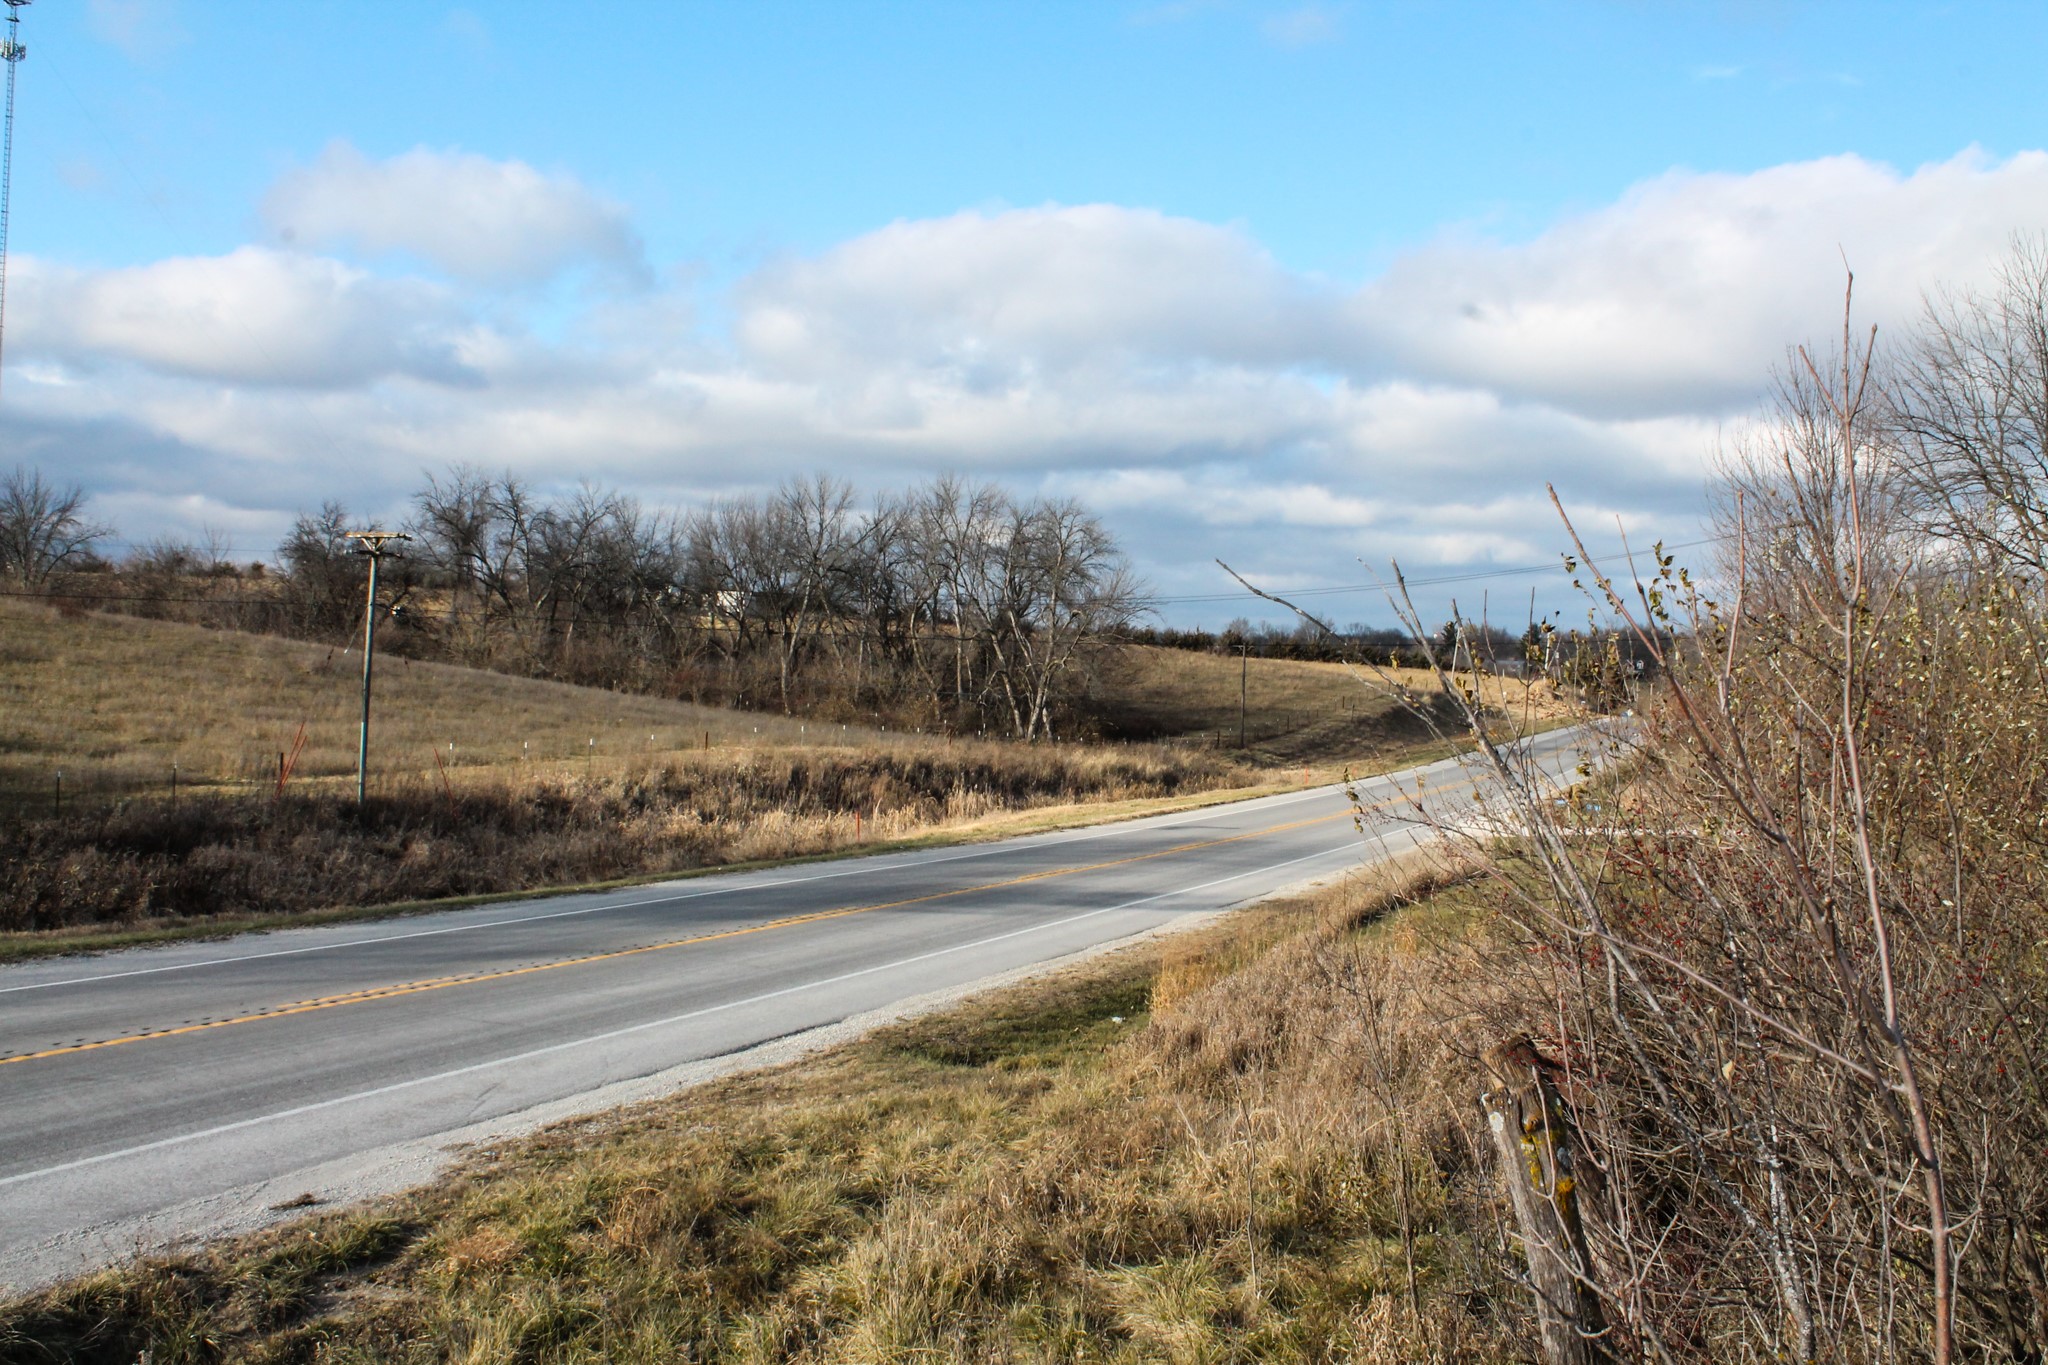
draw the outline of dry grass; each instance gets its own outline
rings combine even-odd
[[[1210,755],[961,743],[949,746],[754,750],[648,758],[583,772],[493,782],[487,774],[445,786],[426,778],[386,786],[357,811],[352,795],[331,787],[269,800],[219,796],[132,800],[58,816],[28,816],[0,825],[0,934],[31,937],[105,926],[144,927],[257,913],[286,914],[648,877],[692,869],[830,853],[946,828],[966,837],[997,814],[1050,807],[1049,816],[1097,801],[1115,806],[1241,786],[1249,774]]]
[[[1402,703],[1428,703],[1438,690],[1434,678],[1424,671],[1287,660],[1247,659],[1244,679],[1246,762],[1273,764],[1364,759],[1416,741],[1427,731]],[[1135,646],[1107,671],[1093,702],[1106,723],[1117,732],[1142,737],[1164,737],[1234,752],[1239,735],[1240,663],[1237,656]],[[1526,729],[1570,719],[1573,710],[1547,682],[1459,674],[1458,685],[1475,688],[1482,703]]]
[[[54,772],[62,769],[67,793],[83,797],[167,791],[174,763],[183,787],[272,788],[280,752],[290,750],[302,724],[307,743],[293,770],[297,780],[341,779],[354,773],[360,703],[361,653],[272,637],[100,614],[62,615],[42,605],[0,601],[0,801],[27,796],[39,806],[51,797]],[[372,770],[388,783],[449,772],[455,782],[482,771],[546,773],[701,750],[708,734],[713,748],[917,746],[935,741],[783,717],[740,712],[379,655]]]
[[[395,658],[381,663],[370,804],[359,817],[351,801],[359,656],[277,638],[0,603],[0,948],[8,956],[211,930],[277,917],[663,875],[735,863],[820,855],[896,840],[976,837],[1121,815],[1234,790],[1243,794],[1440,756],[1450,747],[1375,702],[1350,717],[1357,756],[1316,751],[1313,763],[1270,747],[1249,756],[1186,744],[1023,745],[896,733],[724,710]],[[1144,650],[1136,661],[1137,703],[1186,718],[1214,700],[1214,659]],[[1289,705],[1359,693],[1357,683],[1322,665],[1259,664],[1292,684],[1271,694]],[[306,744],[281,795],[275,773],[303,726]],[[1188,699],[1177,702],[1169,680],[1188,669]]]
[[[305,747],[292,766],[294,785],[344,786],[354,771],[360,698],[360,652],[186,624],[89,613],[62,614],[40,604],[0,601],[0,805],[48,810],[60,771],[65,801],[90,803],[139,794],[168,796],[174,764],[181,790],[272,792],[280,759],[304,727]],[[573,775],[613,779],[648,763],[696,754],[762,750],[946,752],[952,744],[943,737],[711,707],[441,664],[379,657],[371,780],[389,792],[416,782],[501,785]],[[1250,660],[1249,748],[1217,757],[1266,766],[1310,764],[1321,773],[1407,754],[1430,739],[1378,676],[1337,665]],[[1236,743],[1238,676],[1235,659],[1141,646],[1101,684],[1098,700],[1133,737],[1178,737],[1166,752]],[[1486,680],[1505,712],[1543,724],[1564,713],[1538,690],[1534,706],[1519,681]],[[1423,677],[1387,674],[1396,685],[1425,691]]]
[[[1462,1029],[1433,1003],[1478,926],[1464,888],[1388,919],[1387,912],[1443,873],[1414,870],[1243,913],[1210,928],[880,1033],[828,1056],[561,1129],[473,1160],[454,1178],[400,1200],[314,1219],[200,1254],[128,1266],[0,1308],[0,1360],[305,1361],[1317,1361],[1512,1360],[1524,1358],[1521,1295],[1496,1270],[1489,1184],[1463,1134],[1469,1093]]]
[[[1218,756],[1143,747],[1026,746],[889,733],[704,707],[406,660],[379,661],[375,776],[365,812],[352,809],[359,657],[301,643],[185,625],[0,604],[0,814],[0,951],[77,947],[79,930],[162,932],[168,925],[231,923],[252,913],[287,914],[651,876],[725,864],[821,854],[946,829],[968,833],[1017,812],[1145,801],[1249,785],[1256,775]],[[306,742],[281,797],[274,772],[303,724]]]

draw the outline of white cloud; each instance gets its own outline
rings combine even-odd
[[[1212,466],[1193,470],[1158,468],[1112,470],[1102,473],[1077,473],[1060,480],[1061,486],[1082,496],[1089,505],[1104,511],[1139,514],[1170,505],[1183,515],[1210,526],[1265,526],[1361,530],[1378,525],[1393,512],[1390,504],[1379,499],[1361,498],[1329,485],[1288,479],[1249,488],[1226,467]]]
[[[767,374],[871,392],[916,374],[921,386],[964,396],[1085,388],[1109,374],[1118,385],[1201,372],[1217,387],[1242,387],[1242,374],[1344,376],[1365,385],[1396,377],[1474,390],[1601,418],[1730,413],[1748,407],[1789,344],[1829,331],[1840,307],[1843,256],[1857,270],[1859,315],[1891,329],[1911,320],[1930,283],[1979,280],[2013,233],[2048,218],[2048,154],[2029,153],[2000,162],[1971,151],[1907,174],[1848,155],[1740,175],[1673,172],[1639,186],[1613,205],[1563,221],[1528,243],[1501,243],[1455,234],[1399,257],[1383,275],[1354,289],[1286,270],[1243,231],[1115,205],[1051,207],[897,222],[814,257],[772,263],[738,290],[735,335],[745,361]]]
[[[601,199],[570,176],[546,176],[521,161],[495,161],[477,154],[421,148],[376,162],[345,142],[335,142],[310,166],[287,172],[273,187],[262,204],[263,219],[281,239],[311,246],[345,248],[371,256],[403,252],[467,282],[498,284],[536,283],[578,263],[593,262],[637,280],[646,274],[642,248],[621,207]]]
[[[1462,388],[1398,380],[1346,391],[1331,415],[1338,461],[1368,460],[1380,468],[1400,471],[1403,487],[1414,500],[1455,499],[1477,486],[1539,488],[1547,481],[1627,492],[1632,498],[1669,501],[1689,497],[1698,485],[1713,432],[1712,418],[1687,416],[1622,419],[1590,417],[1544,403],[1512,400],[1482,388]]]
[[[2048,153],[1997,161],[1971,153],[1907,173],[1846,156],[1735,175],[1674,172],[1519,244],[1452,235],[1405,254],[1377,279],[1349,284],[1289,271],[1244,230],[1116,205],[1051,206],[892,223],[813,255],[769,262],[723,297],[701,301],[681,286],[602,296],[550,341],[520,328],[521,300],[492,286],[624,249],[616,210],[549,220],[469,287],[268,247],[100,273],[25,261],[7,394],[27,450],[93,450],[77,477],[189,521],[189,498],[271,516],[336,495],[369,515],[395,513],[424,470],[462,459],[517,470],[545,486],[592,476],[659,500],[764,484],[821,466],[874,488],[952,468],[1077,493],[1104,510],[1163,588],[1197,592],[1224,586],[1212,555],[1282,583],[1349,582],[1397,555],[1412,572],[1546,562],[1561,542],[1543,485],[1552,481],[1592,531],[1611,540],[1615,519],[1651,538],[1689,539],[1716,424],[1751,407],[1788,344],[1838,328],[1843,250],[1858,270],[1859,315],[1892,329],[1936,283],[1980,281],[2014,232],[2048,220]],[[435,245],[334,217],[324,229],[368,252],[455,253],[475,222]],[[379,223],[406,175],[342,150],[320,163],[362,168]],[[505,166],[455,158],[492,185]],[[502,183],[562,187],[522,168]],[[510,210],[475,221],[532,221]]]
[[[1613,205],[1559,224],[1530,243],[1510,245],[1452,238],[1404,257],[1357,296],[1355,321],[1381,365],[1604,415],[1726,411],[1746,406],[1788,345],[1839,326],[1844,257],[1857,273],[1859,316],[1892,327],[1915,317],[1921,292],[1937,282],[1979,281],[2014,233],[2048,221],[2048,153],[2028,152],[2000,163],[1968,152],[1905,174],[1851,155],[1780,166],[1747,175],[1674,172],[1639,186]]]
[[[773,263],[740,289],[737,337],[750,360],[783,374],[826,375],[906,363],[972,391],[996,391],[1047,373],[1077,370],[1120,355],[1160,363],[1287,365],[1328,355],[1335,296],[1327,287],[1288,273],[1241,231],[1139,209],[1087,204],[894,223],[814,257]]]
[[[266,384],[324,387],[357,386],[396,374],[443,383],[465,384],[475,379],[460,358],[460,320],[441,291],[420,282],[382,280],[330,260],[245,246],[223,257],[175,258],[140,267],[86,273],[31,258],[18,261],[11,339],[22,358],[52,358],[85,370],[124,360],[165,374],[218,384]]]

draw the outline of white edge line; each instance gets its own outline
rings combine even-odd
[[[1189,894],[1338,853],[1356,852],[1350,841],[1339,846],[1196,885],[1157,894],[814,981],[470,1065],[360,1091],[11,1176],[0,1177],[0,1188],[185,1144],[505,1066],[680,1023],[729,1010],[736,1009],[1036,933],[1156,901]]]

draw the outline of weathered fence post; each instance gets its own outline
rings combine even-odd
[[[1480,1097],[1500,1163],[1502,1180],[1510,1195],[1534,1293],[1544,1355],[1548,1365],[1603,1365],[1615,1359],[1605,1346],[1605,1320],[1590,1280],[1593,1264],[1583,1229],[1578,1188],[1580,1157],[1568,1117],[1550,1073],[1556,1069],[1523,1034],[1487,1051],[1484,1060],[1496,1086]]]

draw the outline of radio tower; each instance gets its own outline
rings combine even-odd
[[[26,54],[26,47],[19,39],[20,10],[33,0],[3,0],[7,7],[8,33],[4,41],[0,41],[0,59],[6,62],[6,97],[4,134],[0,134],[0,343],[4,343],[4,319],[8,234],[11,193],[11,165],[15,110],[17,66]]]

